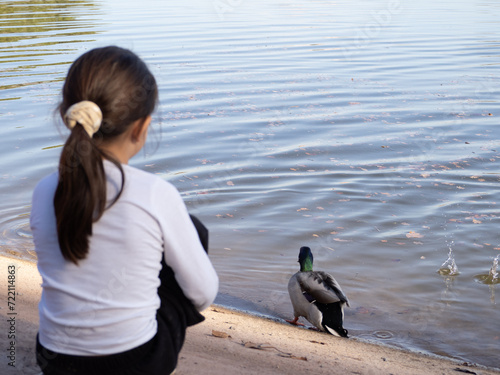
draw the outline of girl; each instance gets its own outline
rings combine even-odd
[[[169,374],[175,369],[187,326],[204,320],[200,312],[214,301],[218,288],[218,278],[178,192],[173,186],[158,177],[127,165],[129,160],[143,147],[158,95],[155,79],[142,60],[130,51],[115,46],[90,50],[76,60],[71,67],[64,85],[59,111],[71,133],[62,151],[58,172],[44,178],[35,188],[30,219],[42,282],[42,295],[39,307],[40,325],[37,340],[37,361],[44,374]]]

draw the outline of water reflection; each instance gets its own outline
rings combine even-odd
[[[445,288],[441,293],[441,302],[447,305],[448,306],[455,302],[459,301],[460,300],[458,291],[454,290],[455,279],[455,275],[446,275],[444,278]]]
[[[0,88],[4,93],[1,100],[16,100],[21,98],[15,89],[26,86],[30,86],[53,82],[62,81],[66,70],[60,67],[65,66],[71,62],[72,58],[65,59],[63,55],[78,49],[73,43],[89,42],[93,40],[90,36],[98,33],[95,15],[99,8],[94,1],[76,0],[61,1],[55,0],[44,1],[36,0],[10,1],[0,3]]]

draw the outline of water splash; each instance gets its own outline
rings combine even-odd
[[[493,264],[489,272],[489,277],[491,278],[491,282],[494,284],[498,282],[498,274],[497,270],[499,261],[500,254],[494,258]]]
[[[492,266],[489,271],[488,274],[481,274],[477,275],[474,277],[477,282],[484,284],[491,285],[495,285],[500,283],[500,280],[498,271],[498,267],[500,258],[500,254],[494,258]]]
[[[444,276],[455,276],[459,274],[458,268],[456,264],[452,248],[450,245],[449,248],[448,259],[443,263],[438,271],[438,273]]]

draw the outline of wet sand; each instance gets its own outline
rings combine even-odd
[[[500,370],[493,369],[440,357],[405,351],[365,342],[354,338],[347,339],[337,338],[327,334],[293,326],[281,321],[246,314],[219,306],[213,305],[203,313],[207,319],[202,323],[188,329],[186,342],[180,356],[176,375],[204,373],[208,375],[226,373],[234,375],[241,374],[297,374],[311,372],[317,374],[456,374],[465,374],[500,375]],[[0,282],[1,304],[0,334],[2,338],[2,355],[0,359],[0,373],[5,374],[41,374],[36,364],[34,354],[34,345],[38,324],[38,315],[37,306],[41,291],[40,285],[41,279],[34,264],[27,262],[0,257],[0,266],[2,278]],[[8,265],[15,265],[15,284],[16,297],[14,310],[9,310],[8,301]],[[12,330],[9,320],[15,316],[15,367],[9,366],[8,349],[9,343],[5,336]]]

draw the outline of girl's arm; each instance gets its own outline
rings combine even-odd
[[[164,255],[166,264],[171,267],[175,274],[175,278],[185,295],[194,305],[199,312],[208,307],[215,299],[218,289],[218,277],[214,268],[207,254],[202,245],[197,231],[188,213],[185,205],[176,189],[175,191],[170,193],[167,215],[163,214],[161,225],[164,237]]]

